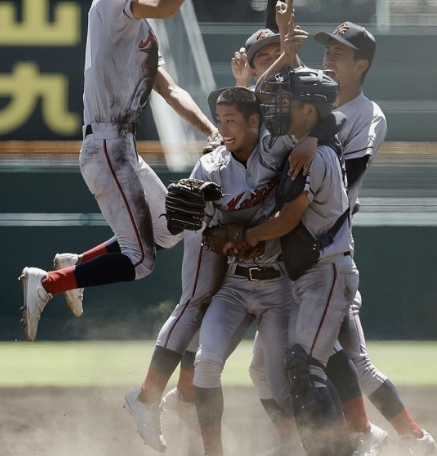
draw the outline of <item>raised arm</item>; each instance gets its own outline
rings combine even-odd
[[[184,2],[184,0],[131,0],[130,6],[132,14],[137,18],[149,18],[164,19],[172,17],[175,15]]]
[[[159,66],[153,89],[162,96],[171,107],[185,120],[192,126],[208,136],[217,132],[217,128],[213,125],[207,117],[201,110],[189,93],[176,84],[176,83],[167,71],[161,66]]]
[[[281,71],[287,66],[294,68],[300,65],[300,61],[297,54],[303,43],[308,37],[309,33],[294,25],[294,15],[292,12],[292,2],[288,5],[283,2],[279,1],[277,3],[277,19],[280,31],[281,39],[281,55],[258,80],[256,86],[256,91],[259,92],[266,79],[272,75]]]

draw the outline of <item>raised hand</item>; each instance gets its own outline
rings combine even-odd
[[[246,50],[243,46],[240,50],[235,52],[231,62],[232,73],[236,80],[236,85],[246,87],[250,86],[251,82],[251,77],[252,71],[248,61],[246,53]]]

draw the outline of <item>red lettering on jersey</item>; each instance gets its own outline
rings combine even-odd
[[[155,39],[154,34],[150,32],[146,40],[143,40],[139,43],[138,48],[139,48],[141,52],[149,53],[151,45],[154,43]]]
[[[279,177],[274,177],[276,178],[271,179],[265,187],[261,189],[256,189],[254,193],[252,193],[250,197],[241,202],[242,203],[238,206],[243,197],[244,193],[241,194],[234,198],[227,204],[229,211],[234,211],[241,210],[249,208],[254,207],[261,204],[265,201],[279,181]]]

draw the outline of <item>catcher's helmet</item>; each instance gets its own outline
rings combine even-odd
[[[315,105],[321,118],[325,118],[332,112],[338,92],[338,84],[327,73],[322,70],[318,70],[305,67],[300,67],[295,69],[288,69],[267,78],[263,84],[259,93],[264,120],[267,128],[272,136],[275,137],[287,134],[290,126],[290,105],[292,100],[296,100],[308,102]]]

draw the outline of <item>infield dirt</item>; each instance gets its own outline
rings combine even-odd
[[[159,454],[145,445],[135,431],[134,421],[123,407],[123,396],[130,389],[120,388],[6,388],[0,389],[0,456],[155,456]],[[257,398],[253,387],[225,387],[225,414],[223,419],[225,450],[225,456],[254,456],[274,443],[276,435]],[[436,437],[437,433],[437,385],[433,387],[399,387],[404,402],[420,425]],[[164,412],[162,416],[163,429],[168,445],[166,456],[202,456],[199,434],[188,430],[186,425],[169,412]],[[396,432],[368,402],[368,411],[373,422],[389,431],[390,440],[382,456],[400,456]]]

